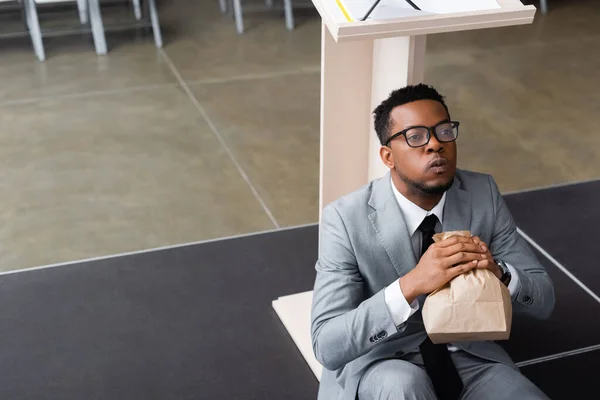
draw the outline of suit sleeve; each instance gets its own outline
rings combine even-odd
[[[319,248],[319,258],[316,264],[316,277],[313,295],[311,330],[313,350],[318,361],[328,370],[336,370],[366,353],[398,331],[385,302],[384,289],[369,298],[365,298],[365,284],[357,266],[357,261],[343,220],[333,205],[329,205],[323,211],[320,227]]]
[[[539,262],[530,247],[519,233],[512,217],[493,179],[490,175],[489,179],[494,208],[495,218],[492,239],[490,245],[490,250],[493,256],[512,266],[518,277],[519,287],[513,298],[513,312],[527,314],[540,319],[547,319],[551,314],[555,305],[555,298],[553,284],[545,269]]]

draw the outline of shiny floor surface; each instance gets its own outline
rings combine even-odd
[[[119,399],[276,399],[303,400],[316,398],[318,382],[271,306],[271,301],[281,296],[312,290],[314,284],[318,226],[309,226],[99,260],[0,275],[0,303],[10,305],[0,308],[0,328],[3,350],[0,360],[0,399]],[[510,340],[502,343],[524,374],[555,400],[592,399],[600,388],[595,367],[600,363],[600,307],[598,277],[584,272],[595,267],[595,248],[580,244],[589,240],[589,231],[580,228],[580,210],[587,209],[587,218],[600,219],[600,208],[588,206],[600,202],[600,180],[592,183],[506,196],[508,206],[517,224],[537,247],[536,254],[552,279],[555,287],[556,305],[553,315],[544,321],[515,316]],[[562,218],[555,218],[554,209],[562,207]]]
[[[281,11],[265,9],[261,0],[246,8],[246,33],[238,36],[231,16],[219,14],[217,1],[159,1],[165,48],[156,50],[149,30],[108,33],[109,55],[96,57],[90,35],[79,34],[45,39],[47,62],[36,61],[28,37],[0,40],[0,270],[10,270],[317,222],[318,213],[320,22],[315,10],[296,10],[297,29],[287,32]],[[533,25],[433,35],[428,37],[426,80],[445,94],[454,119],[460,120],[459,165],[465,168],[494,174],[503,192],[599,177],[600,166],[598,130],[600,110],[600,46],[600,1],[551,1],[548,16],[537,15]],[[65,5],[58,12],[45,5],[39,9],[42,28],[78,28],[77,12]],[[134,20],[129,1],[103,5],[105,25]],[[19,11],[0,11],[0,33],[23,28]]]

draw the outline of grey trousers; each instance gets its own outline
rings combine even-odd
[[[516,369],[507,365],[486,360],[469,354],[463,351],[452,352],[453,361],[465,386],[460,400],[498,400],[507,399],[532,400],[549,399],[544,393]],[[374,364],[366,371],[361,379],[358,390],[358,400],[437,400],[430,378],[425,371],[420,354],[416,353],[402,359],[386,360]]]

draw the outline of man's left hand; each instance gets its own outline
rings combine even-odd
[[[473,239],[475,243],[481,245],[482,250],[486,251],[481,255],[484,256],[481,261],[479,261],[476,268],[483,269],[487,269],[491,271],[499,279],[501,279],[503,273],[499,266],[495,262],[493,257],[489,250],[489,247],[478,237],[474,237]]]

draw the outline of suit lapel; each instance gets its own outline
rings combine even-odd
[[[376,233],[387,253],[397,273],[402,276],[412,269],[417,263],[408,229],[392,190],[390,174],[389,173],[373,183],[373,189],[369,204],[374,210],[368,217]],[[448,190],[444,210],[443,222],[442,226],[444,231],[465,230],[470,230],[471,220],[471,198],[467,191],[463,189],[460,179],[456,177],[453,186]],[[473,236],[480,233],[472,232]]]
[[[407,227],[398,204],[393,194],[391,186],[391,179],[389,173],[375,182],[374,182],[373,191],[369,203],[374,210],[369,216],[372,225],[388,255],[394,268],[401,277],[416,266],[416,261]]]
[[[443,221],[442,226],[444,231],[466,230],[470,230],[472,209],[471,204],[471,197],[466,190],[463,189],[461,181],[456,177],[453,186],[448,190],[444,210]],[[472,232],[473,235],[477,235],[477,232]]]

